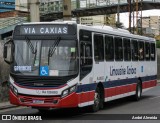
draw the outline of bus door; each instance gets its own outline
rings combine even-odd
[[[94,34],[93,37],[94,40],[93,41],[94,56],[93,65],[94,74],[93,81],[98,83],[99,82],[104,82],[105,79],[104,74],[104,68],[105,70],[104,63],[104,39],[102,34]]]
[[[89,101],[91,101],[93,96],[92,92],[91,94],[92,88],[91,84],[93,83],[93,73],[92,68],[93,64],[92,51],[92,41],[91,32],[85,30],[81,30],[80,33],[80,86],[81,84],[80,93],[81,91],[79,98],[79,102],[84,105],[81,106],[88,105],[89,103]]]

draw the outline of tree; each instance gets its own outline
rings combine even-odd
[[[115,26],[118,28],[124,28],[124,27],[123,23],[119,22],[116,22]]]

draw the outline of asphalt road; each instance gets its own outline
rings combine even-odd
[[[42,120],[42,122],[49,123],[56,122],[60,123],[63,122],[67,122],[71,123],[76,121],[77,122],[86,122],[88,123],[88,121],[93,120],[92,123],[103,122],[111,123],[115,122],[125,122],[127,123],[129,121],[133,123],[141,122],[148,123],[152,122],[153,123],[158,123],[160,122],[160,83],[158,86],[144,93],[143,94],[141,100],[137,101],[132,101],[132,99],[130,98],[125,98],[105,103],[105,105],[104,109],[99,111],[95,113],[90,113],[87,108],[77,109],[79,108],[69,109],[56,109],[49,112],[44,113],[44,114],[39,113],[38,110],[34,109],[21,107],[17,108],[9,109],[0,111],[0,114],[7,114],[18,115],[23,116],[21,115],[28,116],[41,116]],[[137,116],[141,117],[145,116],[150,117],[157,117],[159,120],[139,120],[133,120],[132,118]],[[16,121],[11,121],[14,122],[18,122]]]

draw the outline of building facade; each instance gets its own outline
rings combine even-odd
[[[155,37],[159,35],[160,35],[160,16],[150,16],[148,17],[143,17],[142,20],[142,30],[144,35],[149,35],[147,36]],[[141,21],[140,19],[139,21]]]
[[[15,10],[15,0],[0,0],[0,14],[2,12],[6,12]]]

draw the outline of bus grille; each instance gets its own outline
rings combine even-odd
[[[26,80],[24,81],[16,81],[17,84],[21,86],[30,87],[56,87],[61,86],[65,84],[66,83],[58,80]]]
[[[31,88],[38,88],[47,87],[51,88],[62,86],[66,84],[67,82],[68,81],[73,78],[73,76],[71,77],[72,76],[68,77],[38,77],[40,76],[36,77],[26,77],[22,76],[24,77],[17,76],[19,77],[15,76],[11,76],[14,78],[16,84],[20,86]]]

